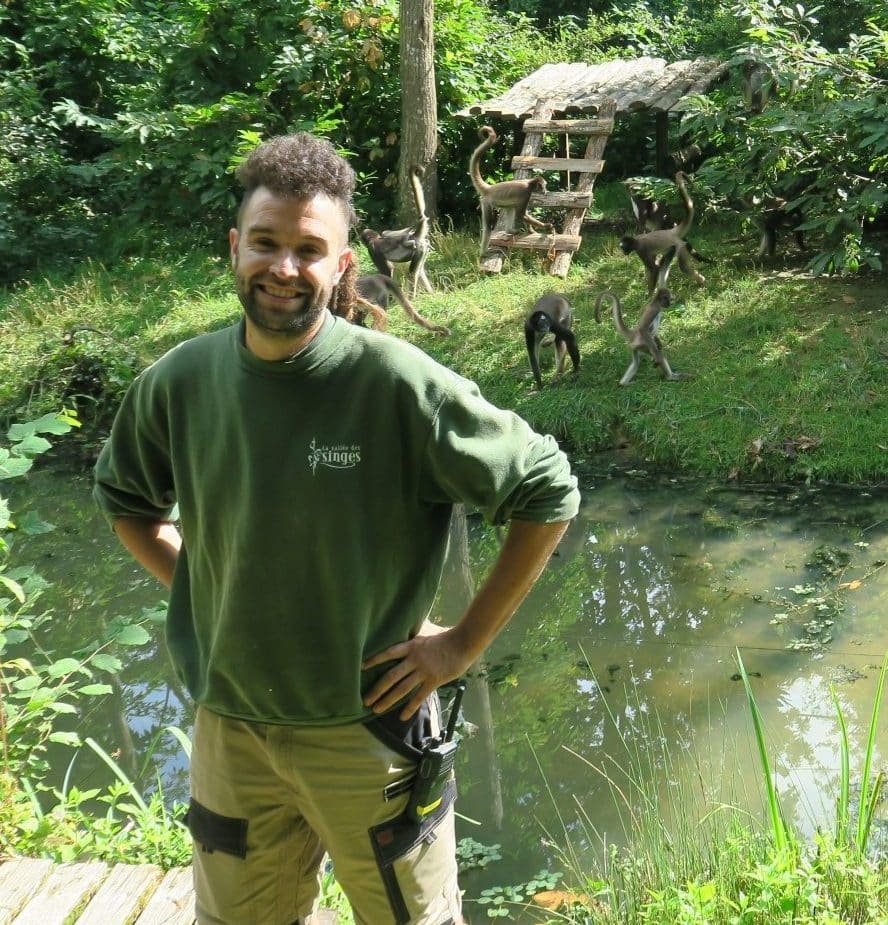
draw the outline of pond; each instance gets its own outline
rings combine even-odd
[[[463,876],[468,899],[491,885],[522,883],[542,869],[562,871],[634,836],[622,793],[644,789],[661,814],[680,820],[690,799],[702,812],[722,801],[748,806],[756,819],[763,816],[762,782],[748,706],[735,655],[739,648],[761,709],[778,788],[789,820],[807,835],[832,823],[839,770],[837,718],[831,691],[839,698],[852,746],[852,781],[861,765],[881,661],[888,647],[888,491],[713,485],[604,468],[583,474],[583,508],[538,585],[473,674],[463,705],[463,742],[459,758],[459,835],[498,849],[501,859]],[[57,527],[53,532],[17,540],[15,563],[30,562],[54,586],[46,600],[56,611],[51,638],[54,651],[66,655],[117,616],[148,613],[153,640],[131,650],[116,693],[80,720],[79,732],[92,735],[149,791],[158,777],[170,800],[187,795],[187,766],[181,748],[165,727],[189,728],[191,714],[185,694],[173,681],[162,642],[162,589],[124,554],[90,502],[90,475],[47,466],[14,486],[12,510],[32,508]],[[497,554],[496,532],[469,517],[468,572],[457,548],[447,568],[435,615],[446,621],[456,617],[471,585]],[[79,787],[93,785],[107,771],[83,753],[71,774]],[[888,766],[888,710],[884,706],[877,739],[876,768]],[[54,755],[61,778],[71,755],[63,749]],[[887,800],[878,816],[881,833],[888,829]]]

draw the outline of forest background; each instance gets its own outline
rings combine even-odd
[[[327,136],[348,156],[358,172],[358,220],[376,229],[396,224],[405,168],[405,108],[413,104],[413,89],[402,82],[404,10],[433,15],[439,195],[430,271],[439,292],[420,297],[419,310],[455,331],[452,338],[429,338],[394,315],[393,332],[416,339],[434,356],[477,381],[487,395],[583,452],[628,444],[656,463],[708,475],[879,482],[888,456],[887,331],[883,269],[888,193],[888,6],[869,0],[809,7],[772,0],[634,0],[630,3],[445,0],[260,0],[250,5],[200,0],[8,0],[0,8],[0,411],[7,423],[73,405],[98,440],[132,375],[179,339],[228,321],[236,310],[226,269],[225,234],[236,208],[235,166],[262,138],[302,128]],[[621,117],[609,142],[584,243],[564,284],[579,317],[583,372],[574,385],[535,394],[529,389],[520,322],[528,300],[559,283],[541,272],[538,258],[513,259],[499,278],[485,278],[477,267],[477,200],[466,170],[481,119],[455,118],[464,107],[497,94],[543,64],[657,55],[669,60],[713,55],[729,63],[728,77],[670,120],[670,146],[700,143],[706,160],[693,177],[696,245],[711,257],[707,288],[695,292],[675,273],[680,297],[666,339],[672,364],[696,381],[656,388],[616,388],[627,357],[610,326],[589,325],[595,289],[614,288],[633,310],[644,301],[638,264],[617,253],[616,236],[633,226],[622,179],[654,173],[654,120],[645,114]],[[802,255],[787,245],[767,267],[755,261],[754,205],[771,196],[801,209],[811,249]],[[738,72],[749,60],[763,64],[772,93],[760,112],[745,101]],[[509,176],[516,124],[500,121],[501,142],[484,156],[484,171],[492,180]]]

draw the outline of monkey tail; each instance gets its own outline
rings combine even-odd
[[[482,154],[496,143],[498,137],[494,129],[491,126],[485,125],[479,129],[479,135],[482,139],[481,143],[476,147],[471,156],[469,167],[469,173],[474,187],[479,194],[487,190],[490,186],[482,179],[480,171],[480,159]]]
[[[415,165],[410,172],[410,179],[416,207],[420,221],[420,225],[418,237],[423,238],[427,236],[429,220],[426,208],[425,198],[421,180],[425,173],[425,169],[420,165]]]
[[[680,193],[685,207],[686,213],[684,218],[681,223],[674,227],[675,232],[678,237],[684,238],[692,226],[694,215],[694,204],[686,185],[686,176],[682,171],[678,171],[675,176],[675,181]]]
[[[356,306],[358,298],[356,288],[356,283],[358,272],[356,258],[353,258],[334,289],[331,298],[329,307],[332,314],[350,321],[354,320]]]
[[[603,301],[607,301],[611,302],[613,320],[618,331],[625,336],[628,336],[629,332],[624,322],[622,314],[620,298],[612,291],[608,290],[599,294],[595,304],[594,315],[596,322],[600,322],[600,306]]]
[[[685,239],[687,250],[695,259],[701,262],[710,262],[709,258],[708,258],[703,255],[693,246],[691,242]]]

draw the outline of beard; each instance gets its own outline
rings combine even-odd
[[[238,278],[236,282],[237,295],[247,316],[255,326],[269,334],[289,338],[312,329],[317,323],[325,310],[330,294],[315,290],[300,293],[298,304],[292,308],[277,308],[262,304],[260,286]]]

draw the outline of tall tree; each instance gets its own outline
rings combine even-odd
[[[400,37],[400,70],[402,113],[401,134],[401,151],[398,182],[398,224],[406,224],[414,220],[415,210],[409,175],[410,168],[415,164],[425,168],[424,187],[429,218],[433,221],[437,216],[438,184],[435,157],[437,146],[437,104],[434,57],[434,0],[401,0],[399,15]]]

